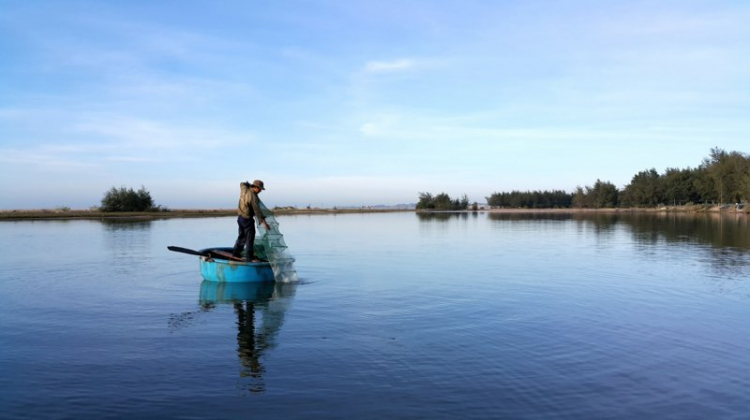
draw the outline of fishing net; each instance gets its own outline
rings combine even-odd
[[[290,283],[299,281],[293,264],[295,260],[289,252],[287,246],[284,241],[283,236],[279,230],[279,225],[272,211],[265,206],[259,198],[258,203],[260,208],[263,213],[270,228],[268,231],[261,225],[259,228],[260,238],[256,237],[254,248],[255,255],[261,259],[269,261],[273,270],[276,282]]]

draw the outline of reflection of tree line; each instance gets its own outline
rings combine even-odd
[[[152,220],[146,220],[134,218],[119,218],[117,219],[101,219],[100,222],[104,227],[106,231],[138,231],[149,230],[151,227]]]
[[[563,221],[572,219],[575,215],[572,213],[495,213],[489,212],[487,217],[491,220],[498,221],[526,221],[530,220],[549,221]]]
[[[732,214],[702,213],[697,215],[684,213],[655,213],[634,212],[613,214],[605,213],[590,214],[570,213],[488,213],[488,219],[495,221],[508,221],[541,220],[558,221],[574,220],[582,223],[591,224],[597,232],[611,231],[619,224],[625,224],[638,242],[653,244],[663,240],[670,242],[695,242],[710,245],[717,248],[727,248],[750,249],[750,223],[747,216],[740,214]]]
[[[750,249],[750,229],[746,216],[729,214],[725,215],[717,214],[696,215],[670,214],[653,215],[635,214],[622,220],[631,225],[633,231],[640,239],[654,242],[661,239],[671,242],[697,242],[710,245],[717,248],[731,248]],[[654,238],[651,232],[656,232],[660,235]]]
[[[426,222],[435,221],[443,222],[448,221],[452,219],[457,219],[466,220],[470,218],[478,218],[479,212],[418,212],[414,214],[416,214],[420,221]]]

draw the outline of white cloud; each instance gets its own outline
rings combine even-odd
[[[377,125],[373,123],[364,123],[360,128],[360,132],[365,135],[369,136],[373,136],[378,134],[379,133]]]

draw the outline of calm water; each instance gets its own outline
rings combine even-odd
[[[750,228],[747,217],[506,215],[478,214],[427,216],[396,214],[279,217],[281,229],[296,259],[301,284],[250,289],[225,289],[201,282],[197,257],[166,251],[168,244],[196,249],[233,243],[235,232],[234,218],[163,220],[146,222],[52,221],[0,222],[0,417],[10,419],[106,419],[110,418],[255,419],[750,419]]]

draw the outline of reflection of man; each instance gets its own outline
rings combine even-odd
[[[238,344],[237,353],[243,368],[240,374],[241,378],[250,378],[249,392],[263,392],[265,388],[263,381],[265,370],[261,363],[261,358],[266,351],[276,346],[275,340],[284,322],[285,314],[289,304],[289,299],[279,299],[293,295],[294,288],[285,288],[277,284],[274,288],[275,298],[263,298],[256,301],[248,300],[241,302],[234,302],[234,311],[237,317],[237,340]],[[256,329],[256,319],[259,323]]]
[[[242,383],[238,383],[238,388],[254,393],[265,391],[264,376],[266,370],[262,363],[262,358],[266,352],[277,346],[276,340],[285,320],[285,316],[297,287],[296,283],[263,282],[259,283],[220,283],[205,281],[201,284],[199,303],[201,312],[209,312],[222,304],[232,304],[236,318],[237,336],[236,353],[240,363],[240,376]],[[179,316],[190,322],[174,322],[170,319],[170,328],[181,328],[195,319],[196,312],[188,312]]]
[[[255,327],[255,309],[253,303],[249,302],[245,302],[245,307],[240,303],[235,303],[234,308],[237,315],[237,322],[238,332],[237,336],[238,346],[238,355],[243,366],[248,369],[241,373],[241,377],[250,377],[257,380],[261,380],[264,370],[259,362],[261,350],[256,342]],[[253,387],[250,391],[255,392],[263,391],[264,387],[262,383]]]
[[[244,248],[247,253],[246,261],[255,262],[261,262],[254,256],[255,222],[253,218],[257,219],[258,224],[263,224],[267,231],[271,229],[267,223],[258,203],[258,194],[265,190],[263,181],[259,180],[255,180],[252,184],[245,182],[241,183],[241,194],[238,205],[238,217],[237,221],[239,228],[238,237],[234,245],[233,254],[236,257],[240,257]]]

